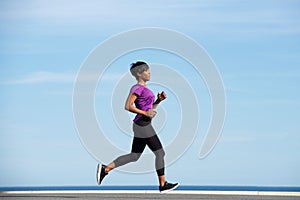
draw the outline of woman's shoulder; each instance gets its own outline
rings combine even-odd
[[[144,86],[141,86],[143,85],[136,83],[138,84],[134,84],[131,88],[132,89],[144,88]]]
[[[133,85],[130,90],[130,93],[137,93],[138,94],[143,91],[145,87],[140,84],[136,83],[138,84]]]

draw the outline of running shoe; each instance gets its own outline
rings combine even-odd
[[[105,170],[106,166],[101,164],[98,164],[97,167],[97,172],[96,177],[98,185],[100,185],[103,179],[108,173],[105,172]]]
[[[178,183],[173,184],[171,183],[165,182],[164,186],[159,186],[159,191],[162,193],[166,193],[171,191],[177,188],[179,185]]]

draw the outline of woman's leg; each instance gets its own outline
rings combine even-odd
[[[155,155],[155,163],[156,171],[157,173],[160,186],[162,186],[166,183],[164,171],[165,169],[165,164],[164,159],[165,153],[161,143],[157,135],[155,133],[155,135],[151,137],[146,139],[146,143]]]
[[[106,166],[105,171],[107,173],[113,169],[120,166],[124,165],[131,162],[136,162],[140,157],[144,150],[146,145],[145,140],[146,139],[134,137],[133,139],[131,153],[124,155],[120,156],[108,165]]]

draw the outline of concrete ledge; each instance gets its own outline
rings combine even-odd
[[[35,194],[69,194],[160,194],[159,191],[153,190],[33,190],[31,191],[4,191],[0,192],[0,194],[14,194],[18,195]],[[198,190],[175,190],[168,193],[167,194],[169,195],[176,194],[205,195],[239,195],[260,196],[300,196],[300,192],[291,192],[269,191],[210,191],[202,190],[204,191]]]

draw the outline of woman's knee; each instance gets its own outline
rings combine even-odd
[[[165,152],[162,147],[161,149],[154,151],[155,156],[158,157],[159,157],[163,158],[165,156]]]
[[[130,158],[131,156],[131,161],[134,162],[135,162],[140,158],[141,154],[142,153],[131,153],[130,156],[131,154]]]

